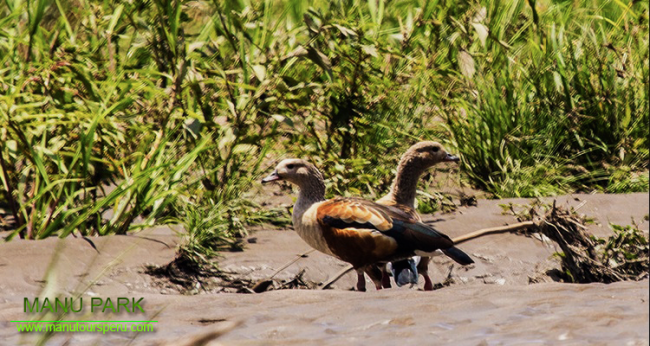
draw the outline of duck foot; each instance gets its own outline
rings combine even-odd
[[[366,286],[365,277],[363,273],[358,273],[358,279],[356,287],[357,291],[364,292],[366,292]]]
[[[432,291],[433,289],[433,284],[431,279],[428,274],[423,274],[424,282],[425,280],[424,289],[426,291]]]
[[[383,271],[382,269],[382,278],[381,280],[383,288],[392,288],[390,277],[389,273],[384,269]]]

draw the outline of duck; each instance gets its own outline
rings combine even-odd
[[[423,221],[415,208],[416,189],[419,179],[426,170],[442,162],[460,162],[459,157],[448,153],[442,144],[434,141],[421,141],[411,146],[402,156],[399,162],[396,175],[392,183],[389,193],[375,202],[379,204],[398,208],[419,222]],[[433,290],[433,284],[428,272],[428,265],[431,257],[426,256],[407,259],[390,263],[395,282],[399,287],[408,284],[415,285],[418,281],[418,273],[424,277],[424,291]],[[386,288],[390,288],[390,279],[385,269],[382,273],[382,285]]]
[[[466,253],[455,247],[453,241],[446,235],[419,221],[400,206],[385,205],[357,197],[339,197],[326,200],[325,195],[326,190],[323,175],[313,164],[301,159],[285,159],[280,162],[272,173],[262,179],[262,183],[285,181],[297,186],[299,190],[298,197],[293,207],[292,220],[295,231],[308,245],[320,252],[351,264],[357,274],[358,281],[356,287],[357,291],[366,291],[364,272],[369,275],[377,290],[382,289],[382,273],[379,269],[380,264],[409,258],[415,256],[430,256],[440,249],[448,256],[461,265],[475,263]]]

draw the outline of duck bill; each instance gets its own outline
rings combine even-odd
[[[281,180],[280,176],[278,175],[277,171],[273,171],[271,174],[266,177],[262,179],[262,183],[264,184],[279,180]]]
[[[448,162],[459,162],[460,160],[460,158],[456,156],[451,154],[447,154],[443,161]]]

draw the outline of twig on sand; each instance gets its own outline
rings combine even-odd
[[[299,260],[299,259],[307,257],[307,255],[315,251],[315,249],[311,249],[309,250],[304,252],[292,260],[288,262],[272,274],[269,279],[273,279],[275,276],[288,267]]]
[[[293,259],[285,264],[274,272],[268,279],[264,279],[259,281],[253,285],[254,286],[250,288],[253,293],[260,293],[268,290],[273,284],[273,278],[278,274],[288,267],[302,258],[305,258],[309,254],[315,251],[315,249],[310,249],[298,255]]]
[[[587,203],[587,200],[583,200],[585,201],[582,201],[579,205],[574,208],[574,212],[576,212],[581,208]]]
[[[193,335],[185,336],[180,339],[175,340],[172,342],[164,344],[166,345],[197,346],[211,344],[216,339],[234,329],[242,323],[241,321],[224,321],[216,326],[208,329],[205,331],[200,332]]]
[[[323,290],[329,288],[330,285],[337,281],[346,274],[350,271],[353,270],[353,266],[349,265],[343,269],[322,284],[319,288],[319,290]]]

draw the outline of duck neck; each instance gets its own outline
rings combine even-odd
[[[293,213],[294,218],[301,216],[302,214],[314,204],[325,200],[325,184],[322,176],[315,176],[299,185],[300,191],[296,202],[294,206]]]
[[[418,180],[426,168],[408,158],[402,158],[398,167],[396,176],[392,184],[390,193],[387,198],[398,204],[405,205],[414,208]]]

